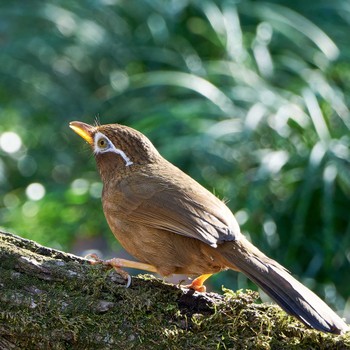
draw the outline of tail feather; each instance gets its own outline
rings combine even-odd
[[[248,241],[243,236],[239,241],[229,242],[232,244],[226,246],[222,253],[228,261],[232,264],[232,268],[237,269],[242,272],[250,279],[259,286],[278,304],[288,313],[294,316],[307,325],[320,331],[340,334],[349,330],[349,326],[314,293],[295,279],[286,269],[275,261],[267,257]]]

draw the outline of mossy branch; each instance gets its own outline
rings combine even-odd
[[[179,289],[151,276],[134,277],[130,288],[125,288],[125,280],[113,270],[107,270],[101,265],[92,266],[85,259],[42,246],[36,243],[5,232],[0,232],[0,349],[222,349],[350,349],[350,335],[338,336],[330,335],[307,329],[297,321],[286,315],[277,305],[255,304],[257,294],[251,291],[234,293],[227,290],[222,296],[214,293],[201,294]]]

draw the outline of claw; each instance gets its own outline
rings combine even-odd
[[[93,265],[99,264],[104,262],[103,261],[98,255],[94,253],[89,253],[91,254],[87,254],[84,258],[88,260],[89,260],[89,262]]]
[[[131,276],[128,274],[127,279],[127,284],[126,282],[125,288],[129,288],[131,284],[132,280]]]

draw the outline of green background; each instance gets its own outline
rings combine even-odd
[[[350,115],[349,111],[350,65],[349,41],[350,6],[348,1],[221,1],[159,0],[119,1],[115,0],[85,1],[32,1],[1,1],[0,11],[0,225],[10,231],[52,247],[83,254],[89,249],[97,249],[103,257],[124,255],[105,222],[100,203],[101,185],[90,150],[68,127],[69,121],[78,120],[93,123],[96,116],[102,124],[116,122],[132,126],[148,136],[163,155],[220,197],[228,200],[228,206],[235,212],[242,229],[261,250],[282,263],[337,310],[350,310],[350,209]],[[228,272],[215,275],[210,281],[212,289],[252,287],[243,275]]]

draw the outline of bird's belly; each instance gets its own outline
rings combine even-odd
[[[156,267],[158,272],[162,275],[180,274],[197,275],[208,273],[215,273],[228,268],[224,258],[219,254],[218,250],[198,240],[167,231],[148,227],[124,220],[119,220],[114,217],[110,220],[107,216],[107,220],[112,231],[115,236],[126,251],[140,261]]]

